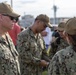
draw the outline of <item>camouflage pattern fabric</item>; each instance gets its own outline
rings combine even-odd
[[[0,36],[0,75],[20,75],[20,69],[18,59],[19,54],[18,53],[16,50],[12,41],[8,34],[6,34],[6,39],[7,37],[8,45],[6,42],[4,38]]]
[[[57,51],[58,51],[65,48],[69,46],[69,45],[66,40],[62,39],[60,39],[60,44],[58,46]]]
[[[60,44],[58,44],[55,42],[50,45],[52,45],[50,50],[49,55],[50,59],[53,57],[56,52],[69,46],[69,45],[66,40],[65,40],[61,38],[60,40]]]
[[[36,37],[30,28],[27,29],[23,31],[18,35],[17,46],[18,51],[20,55],[20,60],[21,74],[24,75],[42,75],[42,68],[39,64],[41,59],[44,58],[42,59],[47,59],[47,56],[45,50],[46,52],[45,47],[45,46],[42,38],[40,34]]]
[[[65,49],[59,51],[55,54],[50,63],[48,70],[48,75],[76,75],[76,52],[74,51],[72,46],[70,46]]]

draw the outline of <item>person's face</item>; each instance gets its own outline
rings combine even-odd
[[[1,14],[0,17],[2,28],[2,29],[7,31],[12,29],[14,25],[14,18],[10,16],[5,14]]]
[[[61,38],[64,38],[64,34],[62,33],[65,31],[61,30],[58,30],[59,34]]]
[[[43,31],[43,29],[44,31],[47,26],[45,22],[39,20],[37,26],[37,32],[41,33]]]

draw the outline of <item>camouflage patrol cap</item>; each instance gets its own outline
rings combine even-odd
[[[65,31],[66,32],[71,35],[76,35],[76,17],[70,19],[66,22]]]
[[[65,22],[60,22],[58,26],[58,30],[63,31],[64,31],[65,26]]]
[[[19,17],[20,15],[14,12],[10,5],[6,3],[0,3],[0,14],[4,14],[14,17]]]
[[[51,28],[50,19],[47,15],[43,14],[41,14],[36,17],[37,20],[41,20],[41,21],[45,22],[46,25]]]

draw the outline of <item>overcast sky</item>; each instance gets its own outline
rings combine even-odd
[[[13,9],[21,15],[23,16],[25,14],[30,14],[34,16],[35,17],[40,14],[46,14],[50,17],[53,17],[53,8],[52,10],[54,3],[56,5],[58,9],[57,8],[57,12],[56,16],[59,17],[72,17],[76,16],[76,0],[12,0],[13,2]],[[7,1],[7,3],[11,4],[11,0],[0,0],[0,2]]]

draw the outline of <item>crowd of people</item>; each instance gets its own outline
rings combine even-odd
[[[20,15],[15,12],[14,11],[10,5],[6,3],[0,3],[0,75],[42,75],[42,73],[45,69],[47,71],[47,75],[76,75],[76,41],[76,17],[70,18],[69,20],[65,21],[59,23],[57,28],[52,32],[51,31],[52,25],[50,23],[50,18],[45,14],[39,14],[35,19],[33,24],[29,27],[25,29],[25,28],[19,26],[18,23],[17,23],[20,16]],[[48,51],[49,53],[49,54],[47,53]]]

